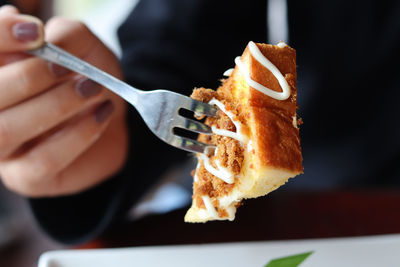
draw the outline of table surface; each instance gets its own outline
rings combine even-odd
[[[400,233],[400,190],[375,190],[361,190],[357,191],[315,192],[274,192],[266,197],[248,200],[239,208],[234,221],[216,221],[203,224],[192,224],[184,223],[183,219],[186,209],[182,209],[165,214],[147,217],[135,222],[127,222],[114,226],[97,240],[83,246],[87,248],[141,246],[156,245],[189,244],[268,240],[305,239],[314,238],[341,237]]]
[[[278,240],[316,238],[356,236],[400,233],[400,190],[367,190],[324,192],[283,192],[279,190],[261,198],[248,200],[238,210],[236,219],[232,222],[222,221],[210,222],[203,224],[184,224],[183,219],[186,209],[177,210],[166,214],[147,217],[135,222],[128,222],[114,226],[98,239],[80,247],[83,248],[99,248],[160,245],[213,243],[243,241]],[[26,266],[31,267],[35,266],[40,253],[47,249],[55,249],[60,247],[50,245],[43,241],[44,235],[43,238],[30,238],[28,244],[0,251],[0,266],[9,266],[18,267]],[[29,238],[40,234],[30,230]]]

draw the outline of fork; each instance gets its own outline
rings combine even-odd
[[[210,150],[215,148],[213,146],[182,136],[176,134],[174,129],[179,128],[198,133],[211,135],[212,131],[210,127],[200,122],[182,116],[179,113],[182,108],[193,112],[197,115],[216,116],[217,108],[215,107],[174,92],[165,90],[143,91],[135,88],[127,84],[107,73],[80,59],[65,51],[51,43],[46,43],[39,48],[33,50],[27,51],[27,53],[57,64],[85,76],[107,88],[121,97],[135,107],[151,131],[162,140],[175,147],[191,152],[208,154]]]

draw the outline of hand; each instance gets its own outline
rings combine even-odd
[[[105,180],[119,170],[125,161],[127,150],[127,131],[125,123],[125,102],[114,94],[82,76],[40,59],[26,55],[24,51],[39,47],[44,41],[44,32],[47,40],[121,79],[121,71],[117,59],[82,23],[59,18],[51,19],[44,28],[40,20],[33,17],[19,14],[18,10],[11,6],[3,6],[0,11],[0,176],[4,184],[10,189],[23,195],[33,197],[56,196],[77,193]]]

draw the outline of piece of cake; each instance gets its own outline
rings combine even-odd
[[[276,189],[282,185],[290,178],[302,173],[303,169],[298,124],[296,113],[297,108],[296,67],[296,51],[282,42],[277,45],[257,44],[251,41],[246,48],[242,56],[235,59],[236,67],[224,73],[228,77],[216,91],[203,88],[195,89],[191,97],[195,99],[215,105],[219,108],[217,117],[206,119],[205,124],[212,126],[213,135],[199,135],[199,141],[215,146],[215,149],[210,149],[209,155],[197,154],[198,163],[193,175],[194,179],[193,188],[193,202],[185,217],[185,222],[205,222],[209,220],[233,220],[237,208],[243,199],[262,196]]]

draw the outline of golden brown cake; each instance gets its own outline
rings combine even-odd
[[[197,154],[198,163],[193,175],[194,179],[193,188],[193,202],[185,217],[185,222],[204,222],[210,220],[234,220],[236,209],[243,199],[262,196],[276,189],[282,185],[290,178],[302,173],[303,169],[298,124],[296,113],[297,108],[296,67],[296,51],[282,42],[277,45],[257,44],[250,42],[242,56],[235,59],[236,67],[226,72],[229,76],[216,91],[203,88],[195,89],[191,97],[198,100],[218,106],[219,110],[216,118],[207,118],[205,123],[213,128],[213,135],[200,135],[198,140],[213,145],[217,148],[208,155]]]

